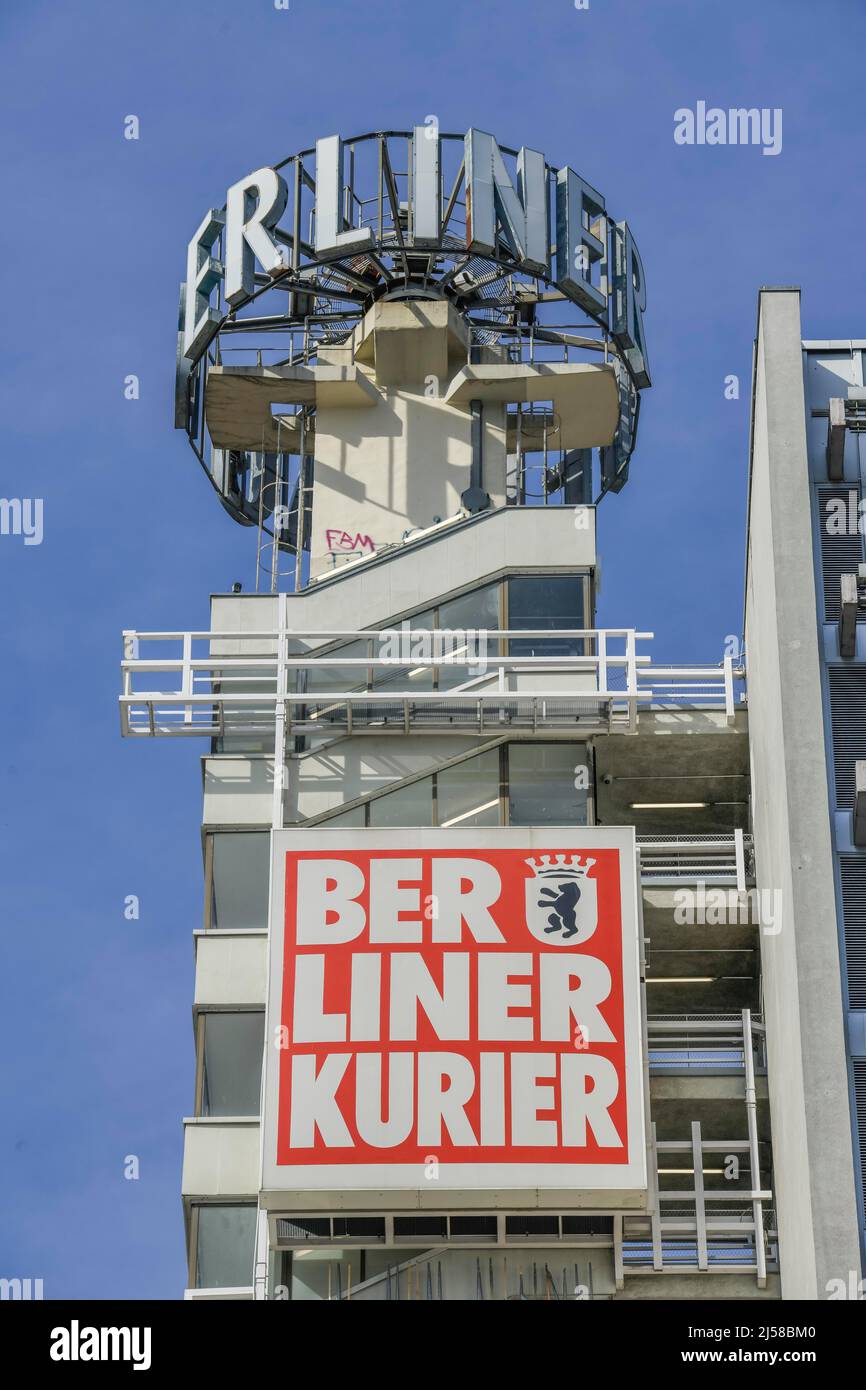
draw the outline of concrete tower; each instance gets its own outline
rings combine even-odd
[[[195,933],[195,1093],[186,1125],[183,1182],[192,1298],[772,1298],[811,1289],[853,1265],[857,1235],[833,1255],[847,1210],[799,1227],[795,1206],[812,1182],[812,1133],[838,1177],[837,1204],[852,1190],[850,1142],[834,1154],[845,1105],[822,1136],[816,1075],[839,1071],[840,1001],[826,1043],[802,1046],[814,999],[790,1009],[791,983],[829,936],[797,928],[777,937],[765,1002],[761,963],[770,931],[756,887],[787,886],[786,913],[817,886],[795,883],[769,765],[786,759],[772,710],[774,673],[763,678],[761,744],[755,749],[757,872],[752,844],[750,746],[740,653],[718,654],[708,667],[653,665],[647,632],[596,629],[595,503],[625,485],[647,373],[643,270],[630,230],[579,175],[476,131],[454,137],[426,128],[341,142],[335,137],[235,184],[190,243],[178,352],[177,417],[227,510],[257,535],[255,591],[212,596],[208,628],[172,634],[126,633],[121,722],[126,735],[203,737],[204,923]],[[785,1210],[776,1218],[771,1122],[784,1139]],[[772,559],[752,546],[752,578]]]

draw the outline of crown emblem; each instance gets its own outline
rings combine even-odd
[[[538,880],[554,876],[558,878],[585,879],[596,862],[592,857],[585,860],[578,853],[570,854],[560,853],[555,855],[547,854],[529,858],[524,861]]]

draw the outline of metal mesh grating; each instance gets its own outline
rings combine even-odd
[[[839,501],[844,505],[847,516],[849,511],[849,493],[855,493],[857,505],[860,500],[860,488],[853,485],[844,485],[837,487],[822,487],[818,489],[821,553],[825,620],[834,621],[839,617],[841,605],[840,579],[843,573],[856,573],[857,567],[863,560],[863,539],[860,533],[835,535],[828,532],[826,523],[828,518],[827,504]]]
[[[849,1001],[850,1009],[866,1009],[866,856],[854,855],[841,855],[840,863]]]
[[[866,1059],[858,1058],[853,1061],[857,1130],[863,1187],[866,1192]]]
[[[866,759],[866,665],[848,666],[830,665],[828,671],[836,796],[836,806],[841,809],[853,808],[855,785],[855,761]]]

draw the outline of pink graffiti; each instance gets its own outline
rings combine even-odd
[[[349,533],[338,528],[328,528],[326,532],[326,543],[329,551],[337,550],[342,552],[358,550],[367,550],[373,553],[376,548],[373,540],[367,535],[357,533],[353,536]]]

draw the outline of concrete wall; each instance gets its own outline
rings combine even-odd
[[[376,548],[399,541],[406,532],[456,515],[461,509],[461,494],[469,487],[471,463],[471,414],[426,393],[423,380],[408,389],[386,388],[379,404],[372,408],[318,410],[311,541],[312,571],[318,574],[345,563],[349,539],[358,554],[368,549],[363,540],[368,537]],[[483,417],[482,484],[496,506],[505,504],[505,405],[486,404]]]
[[[220,755],[203,758],[204,797],[203,806],[203,823],[207,826],[225,826],[270,825],[273,814],[273,756],[243,757]]]
[[[311,573],[320,574],[345,563],[347,552],[363,553],[399,541],[407,530],[426,527],[461,512],[461,495],[469,487],[472,458],[471,417],[468,407],[449,404],[444,399],[450,379],[469,358],[469,335],[465,319],[445,300],[392,301],[375,304],[353,336],[352,359],[371,387],[365,404],[350,408],[321,396],[317,400],[311,539]],[[482,485],[496,506],[505,505],[506,409],[503,403],[487,403],[482,414]],[[319,363],[338,363],[347,355],[344,347],[320,352]]]
[[[185,1197],[234,1199],[254,1197],[258,1190],[260,1143],[260,1128],[258,1118],[237,1119],[185,1119],[184,1124],[184,1150],[182,1192]]]
[[[581,509],[582,526],[575,525],[575,510],[570,507],[513,508],[487,512],[426,539],[408,544],[404,551],[360,562],[299,593],[288,595],[288,621],[291,630],[354,630],[388,624],[403,613],[430,606],[449,593],[480,584],[507,571],[593,569],[596,562],[595,509]],[[277,599],[270,595],[213,595],[211,603],[211,631],[268,631],[277,625]],[[228,640],[212,649],[230,655],[237,645]],[[262,651],[272,650],[263,642]]]
[[[218,930],[195,932],[195,991],[194,1002],[197,1007],[236,1007],[265,1004],[267,989],[267,932]]]
[[[860,1269],[827,779],[822,715],[798,291],[763,291],[760,298],[751,469],[746,618],[754,825],[758,887],[782,890],[782,931],[762,936],[769,1079],[783,1298],[826,1298],[827,1281]]]

